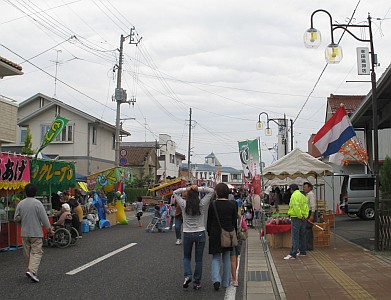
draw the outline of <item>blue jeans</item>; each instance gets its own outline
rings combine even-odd
[[[202,267],[203,253],[206,241],[206,235],[204,230],[199,232],[184,232],[183,237],[183,250],[184,256],[183,260],[184,268],[184,277],[188,277],[192,278],[191,259],[193,244],[195,245],[195,265],[194,280],[194,284],[200,284],[202,275]]]
[[[176,238],[177,240],[181,240],[182,239],[181,234],[181,225],[182,227],[183,219],[180,217],[175,217],[175,221],[174,219],[175,224],[175,228]]]
[[[301,254],[306,254],[306,220],[303,220],[296,217],[292,217],[291,220],[292,230],[291,228],[292,240],[292,247],[290,253],[291,256],[296,257],[298,251],[299,249]]]
[[[212,259],[212,265],[211,278],[213,283],[217,282],[221,283],[223,287],[227,287],[230,286],[231,270],[230,255],[230,251],[224,251],[226,252],[215,254],[213,254]],[[220,270],[220,263],[222,257],[223,267],[223,273],[221,277]]]

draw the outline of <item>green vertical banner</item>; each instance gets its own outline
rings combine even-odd
[[[240,159],[242,164],[244,175],[244,181],[246,185],[252,184],[255,190],[260,192],[261,187],[260,186],[260,174],[261,176],[260,167],[259,140],[257,138],[253,140],[249,140],[238,142]]]
[[[36,156],[37,158],[38,153],[42,150],[51,142],[58,136],[65,127],[67,125],[68,121],[67,119],[59,116],[58,115],[51,125],[49,129],[46,133],[43,139],[40,147],[37,152]]]

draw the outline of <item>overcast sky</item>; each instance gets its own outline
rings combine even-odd
[[[202,163],[206,155],[213,151],[224,166],[240,167],[237,142],[260,137],[263,161],[268,165],[275,159],[276,151],[270,150],[277,141],[277,127],[272,122],[273,135],[269,137],[255,127],[260,112],[267,112],[270,118],[282,118],[284,114],[294,121],[294,145],[307,152],[307,142],[311,133],[316,133],[324,123],[327,97],[331,94],[366,95],[370,90],[370,83],[346,83],[355,80],[370,80],[369,76],[357,76],[356,47],[368,46],[345,33],[342,39],[344,58],[340,64],[328,66],[311,96],[308,98],[325,65],[324,50],[330,41],[330,26],[327,14],[315,14],[314,26],[322,32],[323,44],[316,50],[304,48],[302,35],[310,26],[311,13],[320,8],[329,10],[335,22],[345,24],[359,2],[354,18],[355,25],[366,21],[368,11],[373,18],[374,45],[380,65],[376,70],[378,79],[391,62],[391,4],[389,0],[342,1],[288,0],[272,1],[250,0],[238,1],[224,0],[170,1],[154,0],[133,1],[127,0],[60,0],[10,1],[0,0],[0,55],[22,65],[25,75],[0,79],[0,94],[20,102],[39,92],[51,96],[55,94],[54,81],[57,54],[58,61],[56,98],[115,125],[115,104],[111,99],[117,82],[112,68],[118,61],[118,48],[121,34],[128,35],[132,25],[136,28],[135,38],[143,37],[137,47],[126,42],[124,46],[125,60],[122,87],[127,90],[128,98],[136,97],[135,106],[122,105],[122,118],[136,118],[124,121],[124,128],[133,134],[127,141],[153,141],[162,133],[170,134],[177,145],[177,151],[187,155],[189,108],[193,110],[192,147],[192,163]],[[369,38],[368,31],[353,31],[360,37]],[[335,41],[339,39],[342,31],[335,31]],[[35,66],[23,60],[28,58]]]

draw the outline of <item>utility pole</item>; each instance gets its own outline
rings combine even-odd
[[[192,110],[190,107],[189,120],[189,134],[188,151],[188,179],[190,183],[191,177],[190,178],[191,173],[191,169],[190,171],[191,163],[190,159],[191,153],[191,136],[192,118]]]
[[[141,40],[135,40],[134,35],[134,27],[130,29],[130,34],[127,36],[121,35],[120,39],[119,58],[119,63],[115,66],[117,69],[117,85],[115,90],[115,94],[113,100],[117,102],[116,115],[116,120],[115,143],[115,166],[119,166],[119,159],[120,137],[120,132],[121,128],[120,119],[120,104],[125,103],[133,104],[137,101],[132,97],[131,101],[127,101],[127,97],[126,90],[122,89],[121,84],[122,86],[122,77],[123,55],[123,43],[129,36],[130,38],[129,44],[138,44]]]

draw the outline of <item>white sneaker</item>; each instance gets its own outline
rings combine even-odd
[[[288,255],[284,257],[284,260],[287,260],[296,259],[296,258],[288,254]]]
[[[182,243],[183,242],[179,239],[176,240],[176,245],[181,245]]]

